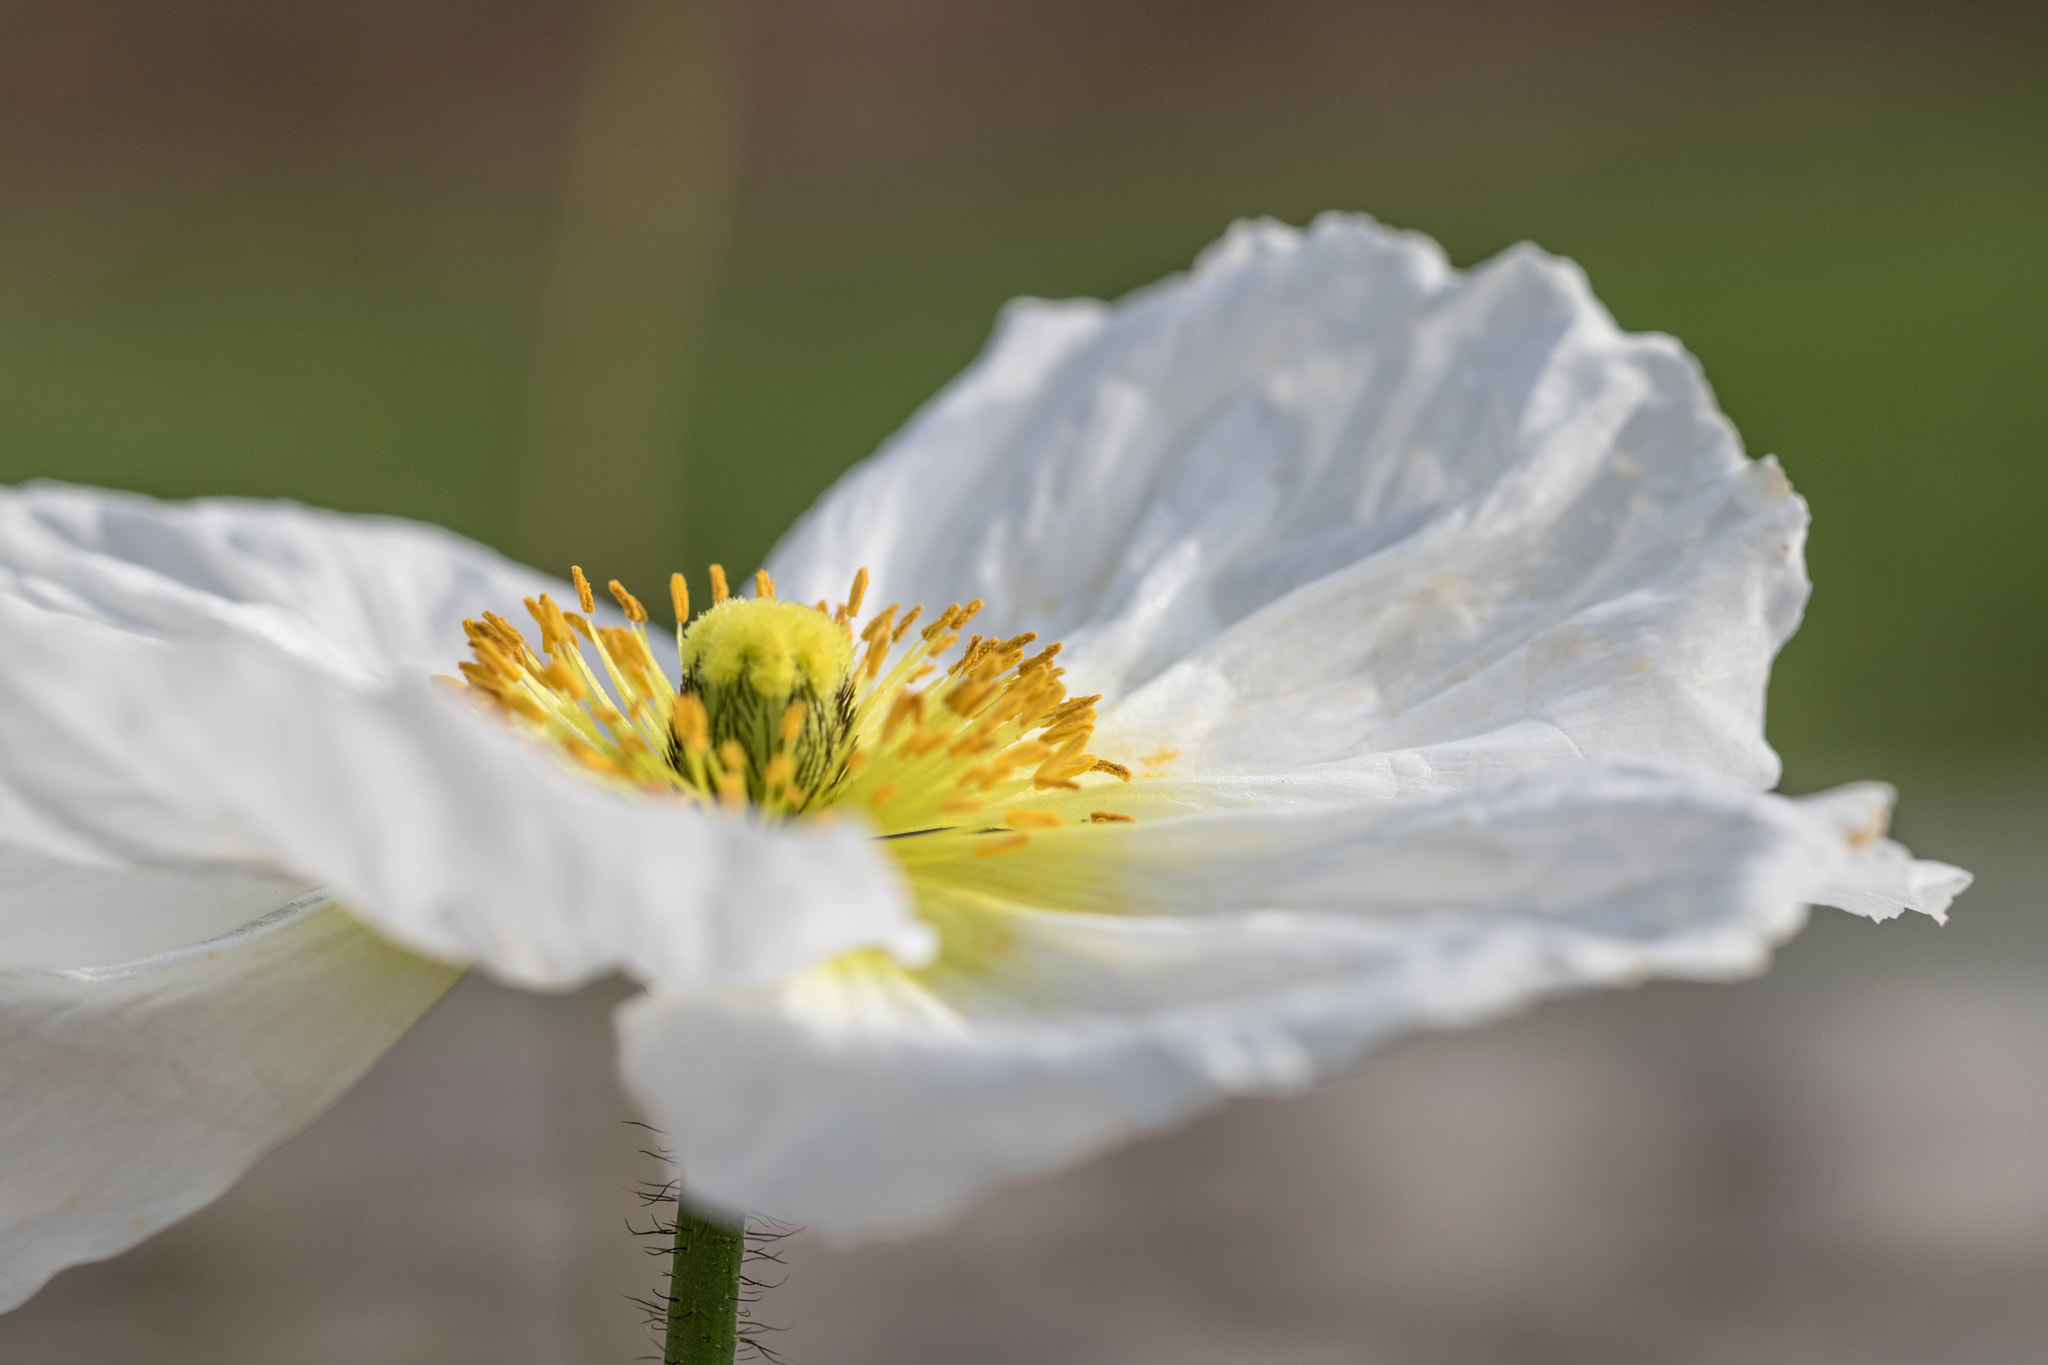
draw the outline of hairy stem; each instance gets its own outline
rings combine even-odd
[[[703,1217],[679,1200],[667,1313],[664,1365],[732,1365],[736,1350],[741,1266],[746,1244],[744,1228]]]

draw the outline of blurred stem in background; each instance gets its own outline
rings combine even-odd
[[[600,582],[616,576],[638,587],[663,582],[681,553],[686,423],[690,383],[730,226],[737,164],[737,120],[732,58],[741,36],[745,0],[606,0],[595,17],[569,153],[559,224],[538,304],[517,474],[515,542],[520,556],[558,575],[572,562],[584,564]]]

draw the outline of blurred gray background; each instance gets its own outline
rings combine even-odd
[[[1434,234],[1464,263],[1526,237],[1580,260],[1625,326],[1673,331],[1697,352],[1753,450],[1776,452],[1815,508],[1813,605],[1773,684],[1771,726],[1794,791],[1871,775],[1902,784],[1901,835],[1981,874],[1950,927],[1821,916],[1761,981],[1716,988],[1664,984],[1556,1005],[1486,1029],[1408,1040],[1308,1098],[1243,1104],[1065,1175],[1006,1188],[933,1236],[848,1248],[789,1240],[787,1282],[757,1309],[798,1365],[1630,1362],[1967,1365],[2048,1360],[2048,536],[2047,266],[2048,26],[2038,7],[1835,5],[1137,0],[753,0],[16,0],[0,62],[0,479],[52,476],[174,494],[245,492],[438,520],[541,564],[654,583],[673,564],[751,566],[798,511],[970,357],[1008,295],[1114,295],[1181,267],[1235,215],[1355,208]],[[624,986],[544,999],[470,980],[334,1111],[215,1206],[124,1258],[71,1271],[0,1325],[6,1365],[479,1365],[628,1360],[647,1349],[630,1304],[659,1274],[624,1227],[653,1168],[610,1075],[609,1010]]]

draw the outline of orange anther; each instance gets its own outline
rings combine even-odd
[[[619,580],[609,580],[608,588],[630,622],[638,624],[648,620],[648,614],[643,606],[623,585]]]

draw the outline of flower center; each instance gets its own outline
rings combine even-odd
[[[678,704],[693,712],[685,724],[693,730],[698,724],[691,703],[702,708],[703,738],[710,752],[726,752],[729,744],[741,751],[748,797],[758,805],[780,799],[795,810],[832,791],[845,776],[856,700],[849,677],[854,652],[845,628],[817,609],[770,598],[727,598],[696,618],[678,635],[681,676]]]
[[[772,578],[759,572],[751,599],[730,595],[722,569],[712,566],[713,605],[693,619],[681,574],[670,581],[678,626],[679,684],[657,665],[646,635],[647,610],[619,582],[608,585],[630,624],[621,627],[593,624],[594,596],[580,569],[573,571],[581,612],[567,612],[545,594],[524,604],[540,630],[538,650],[506,619],[490,612],[465,624],[474,654],[449,685],[604,780],[770,818],[856,810],[889,839],[916,839],[924,849],[968,838],[983,856],[1021,847],[1036,830],[1131,819],[1113,810],[1033,805],[1035,793],[1074,790],[1106,778],[1129,782],[1129,769],[1088,753],[1099,696],[1068,697],[1055,644],[1033,651],[1034,633],[1006,639],[961,635],[982,604],[952,605],[918,630],[922,607],[888,606],[860,624],[868,573],[859,571],[844,603],[807,605],[776,599]]]

